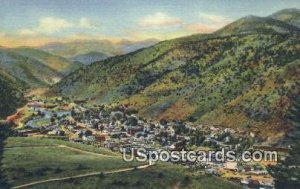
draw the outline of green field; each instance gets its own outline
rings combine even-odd
[[[85,145],[87,148],[82,151],[83,147],[82,145],[63,141],[47,139],[29,138],[8,138],[5,145],[2,162],[2,169],[6,178],[6,180],[10,185],[14,186],[31,182],[31,181],[42,180],[50,178],[57,178],[99,171],[106,171],[136,166],[137,162],[130,163],[124,162],[121,157],[104,149],[97,149],[94,147]]]
[[[145,169],[140,170],[136,170],[124,173],[119,173],[111,175],[100,176],[96,176],[80,179],[56,182],[52,183],[37,185],[30,188],[37,189],[46,189],[55,188],[74,189],[80,188],[91,189],[95,188],[108,189],[133,189],[131,188],[140,189],[163,189],[167,188],[202,189],[235,189],[240,187],[228,182],[212,176],[191,174],[191,172],[184,168],[171,164],[166,163],[162,164],[158,164],[152,167]]]
[[[116,156],[119,155],[105,148],[99,148],[89,145],[60,140],[55,140],[46,138],[42,138],[20,137],[9,137],[5,142],[5,147],[20,147],[37,146],[54,145],[52,146],[63,145],[79,149],[87,151],[92,152],[98,153],[106,155],[112,155]]]
[[[49,117],[49,119],[47,118],[45,119],[40,119],[34,120],[33,119],[32,124],[40,127],[49,125],[51,122]]]
[[[126,168],[131,168],[141,164],[136,162],[128,163],[123,161],[119,155],[108,150],[87,145],[73,143],[65,141],[41,138],[17,137],[10,137],[5,142],[1,170],[7,181],[11,186],[16,186],[29,183],[35,181],[39,181],[54,178],[59,178],[79,175],[85,173],[91,173],[100,171],[104,172]],[[30,188],[123,188],[209,188],[239,188],[239,187],[227,181],[214,177],[192,172],[184,167],[167,163],[159,164],[143,169],[133,170],[121,173],[115,173],[107,175],[92,176],[81,178],[72,178],[68,180],[52,182],[30,186]]]

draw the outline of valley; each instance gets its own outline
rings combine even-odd
[[[224,130],[213,126],[179,122],[148,122],[133,116],[134,110],[126,109],[113,110],[108,107],[95,106],[87,107],[62,98],[47,99],[33,97],[23,109],[22,115],[17,119],[10,118],[9,122],[20,126],[15,131],[15,137],[9,137],[4,144],[3,170],[9,184],[16,187],[28,184],[32,181],[55,178],[64,178],[70,176],[67,180],[75,178],[83,173],[91,173],[90,176],[101,175],[102,170],[108,171],[115,167],[120,169],[124,166],[132,167],[148,162],[126,162],[120,158],[120,153],[131,153],[140,147],[152,150],[172,150],[184,148],[196,150],[206,149],[215,150],[221,148],[241,150],[245,148],[252,148],[256,139],[251,137],[228,128]],[[191,163],[180,162],[174,164],[158,162],[158,165],[154,164],[155,172],[161,169],[179,169],[181,173],[192,171],[193,175],[187,180],[180,181],[183,177],[185,180],[187,176],[174,175],[180,186],[197,184],[196,178],[200,177],[209,182],[219,178],[210,178],[206,175],[215,175],[230,179],[235,178],[236,184],[230,182],[221,184],[225,187],[241,186],[239,179],[244,180],[245,176],[228,177],[228,173],[240,175],[241,171],[236,167],[260,167],[244,172],[246,176],[262,181],[270,186],[274,184],[271,176],[266,177],[266,165],[277,162],[269,162],[265,165],[261,164],[251,163],[237,165],[234,169],[226,169],[226,162],[215,161],[207,165],[203,162]],[[144,174],[153,174],[150,168],[145,168]],[[29,157],[26,153],[29,148],[33,154]],[[31,115],[24,120],[21,116]],[[43,181],[35,187],[43,186]],[[244,141],[243,145],[239,144],[240,139]],[[36,162],[41,162],[35,168]],[[163,173],[169,176],[171,172]],[[23,161],[18,161],[19,157]],[[17,161],[21,164],[13,163]],[[128,182],[123,179],[122,182]]]
[[[167,40],[159,41],[155,39],[132,41],[124,39],[119,41],[82,39],[69,42],[54,42],[34,47],[0,48],[0,140],[0,188],[174,188],[297,188],[300,184],[299,170],[300,86],[300,9],[285,9],[264,17],[248,16],[238,19],[215,31],[207,34],[198,34]],[[151,161],[151,152],[164,152],[169,153],[180,151],[213,152],[209,155],[205,155],[203,161]],[[218,160],[217,151],[233,151],[237,153],[235,161]],[[279,155],[275,161],[264,159],[267,155],[261,155],[260,161],[255,161],[257,157],[253,153],[271,151]],[[144,157],[139,148],[145,149],[146,162],[125,161],[124,157]],[[242,158],[245,151],[249,151],[252,156],[251,160],[245,162]]]

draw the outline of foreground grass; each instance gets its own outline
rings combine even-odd
[[[122,168],[132,167],[138,164],[137,162],[128,163],[123,161],[120,156],[113,154],[108,155],[108,153],[104,150],[102,155],[99,155],[71,149],[59,146],[60,145],[72,146],[77,149],[83,149],[83,145],[63,141],[46,139],[30,138],[23,138],[8,138],[4,150],[1,169],[5,176],[8,183],[13,186],[28,183],[32,181],[42,180],[50,178],[57,178],[99,171],[105,171],[114,170]],[[95,147],[84,145],[91,151]],[[101,149],[99,149],[99,154],[101,154]],[[34,144],[34,148],[30,146]]]
[[[235,185],[231,183],[218,178],[206,175],[199,175],[193,174],[188,170],[182,167],[177,166],[173,164],[166,163],[162,164],[161,163],[146,169],[130,171],[130,172],[101,176],[102,175],[80,179],[76,179],[65,181],[56,182],[38,185],[31,187],[33,189],[49,189],[53,188],[76,189],[84,188],[87,189],[130,189],[134,188],[139,189],[165,189],[169,188],[198,189],[236,189],[241,187]]]
[[[103,148],[98,148],[91,145],[89,145],[60,140],[55,140],[46,138],[30,137],[9,137],[5,142],[5,146],[6,148],[17,147],[22,147],[39,146],[43,146],[47,145],[52,146],[63,145],[79,149],[91,152],[98,153],[106,155],[113,155],[117,156],[118,154],[111,151],[107,149]]]

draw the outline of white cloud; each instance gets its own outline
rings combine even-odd
[[[144,18],[139,21],[139,25],[143,27],[158,27],[169,26],[180,25],[182,22],[182,20],[178,18],[170,16],[164,13],[158,12],[152,15],[148,15]]]
[[[210,26],[215,28],[219,28],[228,24],[232,21],[231,20],[223,16],[219,15],[203,13],[200,13],[199,16],[203,22],[209,23]]]
[[[61,31],[61,30],[73,27],[73,24],[64,19],[51,17],[44,17],[39,20],[39,24],[37,27],[28,29],[24,29],[20,31],[20,34],[26,35],[43,34],[52,34]]]
[[[81,18],[76,22],[71,22],[67,20],[61,18],[49,17],[44,17],[39,20],[39,22],[38,26],[31,28],[25,28],[19,31],[19,34],[24,35],[30,35],[45,34],[47,35],[57,33],[67,29],[74,28],[78,28],[93,29],[97,27],[97,25],[87,18],[83,17]]]
[[[83,17],[79,20],[79,26],[82,28],[93,29],[97,28],[98,25],[92,21],[87,18]]]

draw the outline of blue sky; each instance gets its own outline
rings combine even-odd
[[[9,45],[13,46],[24,45],[37,45],[41,43],[58,40],[93,39],[109,39],[114,40],[126,38],[132,40],[140,40],[150,38],[167,39],[197,33],[209,33],[237,19],[250,14],[260,16],[266,16],[284,8],[300,8],[300,0],[251,0],[247,1],[235,0],[213,0],[209,1],[199,0],[105,0],[34,0],[27,1],[19,0],[0,0],[0,38],[2,42],[0,45]]]

